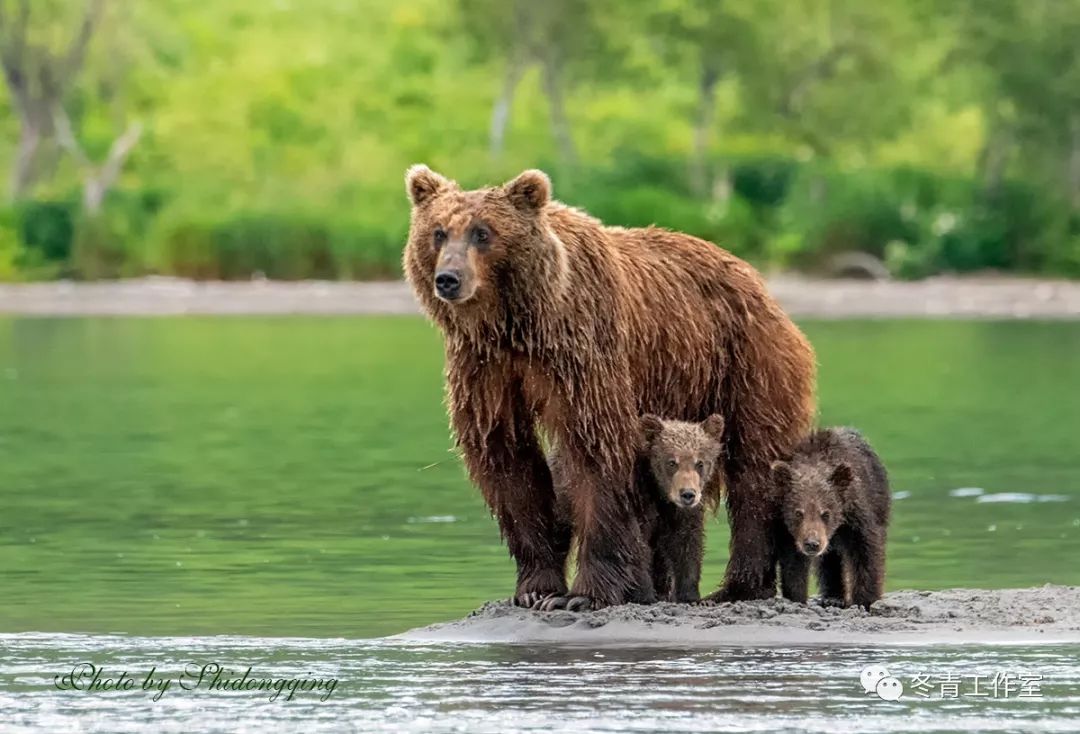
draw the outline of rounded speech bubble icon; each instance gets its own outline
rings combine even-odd
[[[878,683],[884,678],[891,677],[888,671],[884,666],[878,665],[871,665],[864,668],[860,675],[860,681],[864,689],[864,693],[871,694],[876,692]]]
[[[888,701],[898,701],[903,694],[903,686],[899,679],[890,676],[881,679],[878,683],[876,689],[877,695],[882,699]]]

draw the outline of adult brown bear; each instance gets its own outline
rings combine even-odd
[[[516,604],[577,609],[653,599],[649,551],[634,513],[632,478],[640,413],[698,422],[715,413],[723,414],[731,553],[723,586],[708,599],[718,601],[774,596],[776,558],[770,527],[776,512],[767,499],[770,463],[786,454],[809,430],[814,412],[815,359],[812,348],[770,295],[753,267],[707,241],[654,227],[639,229],[607,227],[586,213],[551,200],[548,176],[529,170],[502,186],[469,191],[420,164],[406,172],[407,191],[412,203],[410,234],[404,257],[405,273],[427,315],[444,331],[450,420],[470,475],[490,505],[517,565]],[[540,434],[558,449],[569,487],[574,531],[578,541],[578,573],[568,597],[564,573],[571,532],[557,521],[552,482]],[[718,502],[723,490],[718,479],[706,489],[709,501]]]

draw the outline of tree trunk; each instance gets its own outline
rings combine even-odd
[[[12,164],[9,181],[9,194],[12,201],[22,200],[30,191],[34,182],[35,172],[34,168],[36,156],[41,140],[41,135],[36,125],[30,120],[22,118],[17,154]]]
[[[558,62],[553,56],[549,55],[544,58],[542,66],[542,75],[544,91],[548,99],[552,130],[559,153],[561,162],[565,165],[572,165],[576,159],[576,153],[569,122],[566,116],[561,84],[561,70]]]
[[[1080,112],[1075,112],[1071,118],[1070,133],[1070,150],[1068,162],[1067,178],[1070,204],[1073,212],[1080,212]]]
[[[1002,123],[998,116],[992,113],[990,120],[990,132],[978,159],[978,178],[981,182],[984,196],[988,200],[996,198],[1001,188],[1012,143],[1012,134],[1006,124]]]
[[[700,196],[707,192],[710,185],[708,173],[708,157],[712,130],[715,120],[716,96],[716,88],[720,75],[714,65],[706,62],[703,66],[698,88],[699,102],[695,124],[691,165],[691,183],[693,191]]]
[[[137,122],[130,125],[112,144],[105,162],[96,170],[89,170],[85,175],[84,184],[83,205],[85,214],[90,217],[96,217],[101,211],[106,194],[113,188],[122,170],[124,164],[142,135],[143,127],[141,123]]]
[[[503,152],[507,127],[509,123],[513,101],[516,90],[526,66],[522,61],[515,59],[510,61],[504,77],[502,89],[493,106],[490,129],[490,154],[493,160],[498,160]]]

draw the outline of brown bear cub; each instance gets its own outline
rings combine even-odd
[[[720,415],[713,415],[701,423],[662,420],[653,414],[640,418],[641,448],[635,472],[635,481],[642,506],[639,513],[642,520],[642,533],[652,550],[652,578],[657,599],[661,601],[693,602],[698,600],[704,542],[705,490],[722,460],[722,440],[724,421]]]
[[[810,565],[816,564],[822,603],[847,607],[853,604],[867,608],[882,595],[885,571],[886,532],[890,514],[891,496],[886,470],[877,454],[858,432],[849,428],[817,429],[796,447],[790,459],[773,463],[772,474],[782,516],[777,524],[777,548],[783,597],[795,601],[806,603]]]

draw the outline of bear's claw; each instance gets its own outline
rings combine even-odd
[[[594,600],[589,597],[583,596],[571,596],[553,595],[544,600],[537,608],[540,611],[553,611],[563,609],[573,612],[588,611],[599,608],[599,606]]]
[[[554,595],[553,593],[543,592],[535,592],[526,592],[512,597],[510,601],[513,606],[535,609],[543,602]]]

